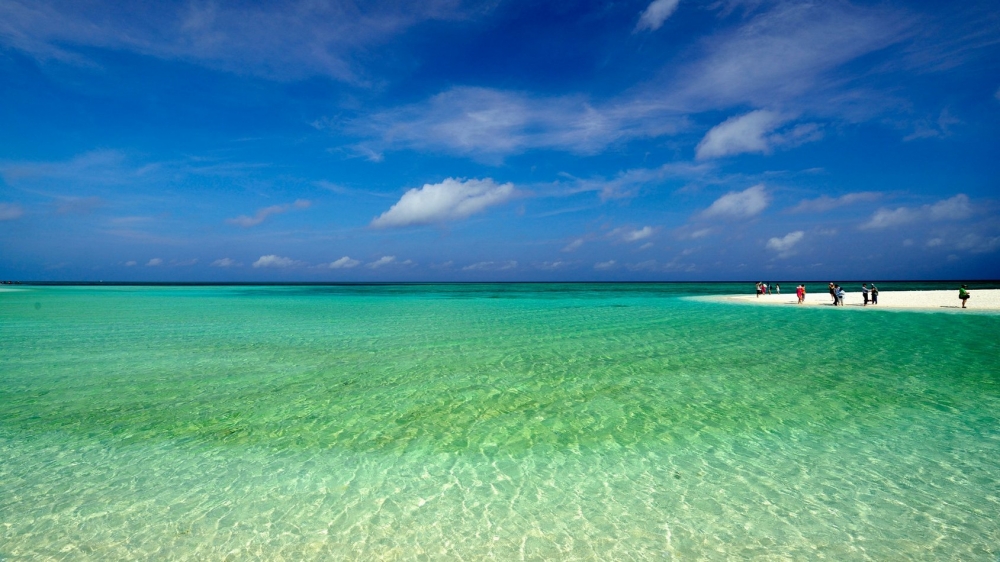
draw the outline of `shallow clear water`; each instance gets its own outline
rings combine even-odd
[[[686,295],[746,290],[742,285],[447,285],[323,287],[28,287],[0,296],[0,559],[484,559],[664,559],[997,560],[1000,547],[1000,315],[749,306],[701,301]]]

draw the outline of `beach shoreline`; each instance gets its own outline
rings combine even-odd
[[[877,309],[930,310],[944,311],[949,310],[962,310],[957,289],[953,290],[907,291],[880,291],[877,305],[864,306],[861,292],[845,292],[844,307]],[[819,306],[831,306],[832,298],[826,291],[807,294],[804,303],[798,305],[794,290],[790,293],[763,295],[723,295],[705,298],[717,301],[749,304],[768,305]],[[1000,289],[982,289],[969,292],[971,296],[965,310],[976,311],[1000,311]]]

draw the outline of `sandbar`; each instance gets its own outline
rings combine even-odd
[[[877,306],[869,304],[866,308],[877,309],[962,310],[957,288],[953,290],[907,291],[879,291]],[[826,292],[807,293],[805,301],[802,305],[797,305],[797,298],[794,291],[790,293],[763,295],[727,295],[714,298],[732,302],[766,305],[819,306],[831,306],[832,297]],[[970,296],[966,310],[981,310],[1000,311],[1000,289],[978,289],[969,291]],[[863,308],[863,297],[861,292],[845,292],[844,307]]]

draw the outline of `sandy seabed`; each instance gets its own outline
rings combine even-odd
[[[868,304],[868,308],[941,310],[954,309],[962,310],[957,290],[915,291],[880,291],[877,305]],[[1000,311],[1000,289],[982,289],[969,292],[970,297],[966,304],[967,310],[985,310]],[[752,295],[734,295],[719,297],[728,301],[773,305],[797,305],[797,298],[794,292],[758,296]],[[826,292],[807,293],[803,306],[831,305],[832,297]],[[861,292],[845,292],[844,303],[846,307],[863,307],[863,298]]]

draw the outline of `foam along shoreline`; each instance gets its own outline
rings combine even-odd
[[[915,291],[879,291],[877,306],[869,304],[868,308],[880,309],[961,310],[961,302],[958,298],[958,288],[951,290]],[[793,290],[789,293],[765,295],[729,295],[716,297],[724,301],[766,305],[797,305],[797,298]],[[971,297],[967,303],[967,310],[983,310],[1000,311],[1000,289],[969,290]],[[825,289],[821,292],[807,293],[805,301],[801,306],[831,306],[832,298]],[[845,292],[844,304],[848,307],[863,307],[863,295],[859,292]]]

